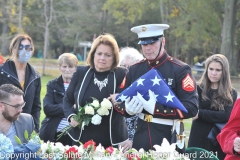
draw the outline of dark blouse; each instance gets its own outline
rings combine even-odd
[[[110,115],[106,116],[102,116],[102,119],[101,124],[97,125],[95,125],[91,123],[89,123],[89,125],[85,127],[84,128],[80,141],[83,143],[84,143],[90,140],[89,137],[90,134],[91,136],[91,137],[97,144],[98,145],[100,141],[101,143],[101,145],[105,147],[111,146],[111,143],[109,137],[110,137],[109,130],[109,117]],[[93,97],[99,100],[99,104],[105,97],[106,99],[109,95],[108,94],[107,87],[103,87],[100,92],[98,85],[94,84],[94,78],[92,78],[90,82],[90,84],[87,88],[87,91],[83,97],[83,100],[81,106],[83,106],[87,103],[85,102],[91,102],[93,101],[91,97]],[[95,70],[94,72],[97,79],[100,81],[104,80],[108,75],[110,73],[109,71],[103,72],[98,72]],[[93,133],[99,133],[97,134],[91,134]]]

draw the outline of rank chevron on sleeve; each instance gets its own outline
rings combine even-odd
[[[186,91],[190,92],[194,90],[195,88],[194,82],[192,78],[191,78],[189,74],[185,75],[187,76],[182,80],[182,88]]]

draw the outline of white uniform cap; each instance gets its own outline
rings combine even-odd
[[[131,31],[138,34],[138,38],[140,39],[139,44],[148,44],[153,43],[159,40],[160,40],[160,39],[163,35],[164,34],[164,30],[169,28],[169,25],[167,24],[148,24],[144,25],[138,26],[131,28]]]

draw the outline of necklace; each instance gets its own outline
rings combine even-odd
[[[104,80],[100,81],[96,78],[95,73],[94,74],[94,84],[98,86],[100,91],[101,91],[104,86],[105,88],[108,83],[108,75]]]

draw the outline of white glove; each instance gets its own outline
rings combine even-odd
[[[137,93],[137,99],[141,102],[142,102],[144,109],[151,114],[155,113],[154,112],[156,101],[155,95],[150,89],[149,91],[149,95],[150,99],[147,101],[144,99],[140,93]]]
[[[139,113],[141,113],[143,109],[143,104],[140,102],[139,101],[137,97],[135,95],[131,100],[130,102],[130,97],[125,100],[125,105],[126,111],[129,115],[133,115]]]

